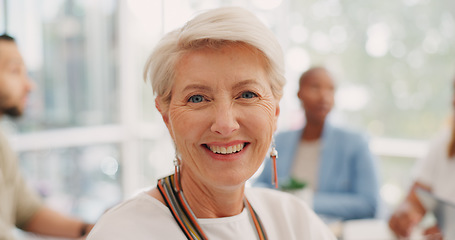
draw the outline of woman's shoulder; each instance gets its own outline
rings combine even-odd
[[[141,236],[149,233],[144,232],[144,229],[148,229],[148,231],[153,232],[161,229],[163,231],[167,228],[164,223],[167,219],[172,220],[173,218],[168,208],[158,200],[151,196],[146,192],[142,192],[134,197],[121,203],[105,212],[96,224],[88,239],[106,239],[110,237],[109,239],[131,239],[131,233],[135,233],[137,235],[135,239],[142,239]],[[153,229],[155,226],[160,226],[159,229]]]
[[[328,228],[305,202],[291,194],[272,189],[260,188],[248,188],[246,191],[246,196],[252,206],[259,216],[267,231],[267,233],[271,239],[301,239],[322,240],[329,239],[334,240],[335,238]]]
[[[429,138],[424,145],[426,148],[425,153],[421,158],[419,162],[420,163],[426,162],[428,161],[433,163],[436,161],[444,162],[447,158],[447,156],[449,144],[451,140],[451,131],[447,130],[448,131],[439,131]]]
[[[292,214],[299,213],[296,217],[302,218],[313,217],[314,214],[313,211],[304,201],[289,193],[284,192],[272,189],[264,188],[248,188],[246,191],[246,196],[248,200],[256,210],[265,214],[282,215],[288,217],[290,217],[286,215]]]
[[[277,211],[272,214],[285,214],[290,213],[299,212],[304,215],[314,215],[313,211],[304,201],[289,193],[273,189],[265,188],[248,188],[246,191],[246,196],[248,200],[255,207],[256,206],[261,209],[268,211],[272,209],[275,211]]]
[[[450,142],[452,135],[452,130],[450,129],[444,129],[440,131],[439,131],[432,136],[430,138],[428,142],[430,146],[435,147],[441,146],[446,147],[447,147],[446,145]]]
[[[107,211],[105,215],[118,215],[135,213],[137,211],[141,211],[145,210],[157,212],[162,212],[160,211],[168,212],[168,208],[158,200],[146,192],[141,192],[135,196],[119,204],[111,209]]]
[[[299,205],[301,204],[305,205],[306,204],[293,195],[285,192],[280,191],[273,189],[265,188],[253,187],[251,188],[247,188],[246,191],[246,195],[250,202],[251,201],[258,201],[267,203],[268,202],[274,203],[278,201],[292,202]],[[250,199],[254,199],[255,200],[250,200]]]

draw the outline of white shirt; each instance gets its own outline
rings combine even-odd
[[[88,240],[99,240],[133,239],[137,240],[162,239],[168,239],[177,240],[186,238],[167,207],[157,200],[146,193],[142,193],[137,196],[117,206],[103,215],[89,235]],[[305,203],[292,195],[274,190],[266,189],[252,188],[246,190],[246,196],[258,215],[270,240],[279,240],[283,239],[290,240],[296,239],[315,240],[332,240],[336,239],[330,231]],[[241,214],[232,217],[208,219],[198,219],[199,224],[210,240],[217,239],[242,239],[249,240],[258,238],[248,212],[244,210]]]
[[[434,194],[444,200],[455,203],[455,158],[448,158],[448,145],[450,141],[450,131],[446,131],[440,136],[432,141],[428,152],[425,157],[418,162],[415,169],[415,177],[417,181],[429,186]]]
[[[313,190],[317,189],[318,172],[319,166],[319,162],[321,150],[321,143],[320,139],[315,141],[301,141],[298,146],[297,153],[295,157],[294,164],[292,171],[292,175],[295,179],[306,182],[308,187]]]

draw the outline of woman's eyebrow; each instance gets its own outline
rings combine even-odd
[[[243,80],[235,84],[232,88],[234,89],[238,89],[243,87],[247,85],[251,85],[260,86],[260,84],[254,79],[245,79],[247,80]]]
[[[183,89],[184,93],[186,91],[196,90],[205,91],[210,91],[214,90],[210,87],[206,85],[200,84],[189,84]],[[260,86],[260,85],[257,80],[251,79],[245,79],[247,80],[243,80],[233,85],[232,89],[238,89],[244,87],[248,85]]]
[[[190,84],[186,86],[183,90],[183,91],[196,90],[206,91],[210,91],[213,89],[208,86],[200,84]]]

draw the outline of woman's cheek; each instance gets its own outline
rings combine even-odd
[[[268,129],[275,129],[277,119],[276,114],[277,108],[276,110],[276,105],[274,102],[270,101],[267,101],[260,104],[260,108],[262,111],[263,117],[264,115],[267,122]]]
[[[200,111],[191,110],[182,108],[174,108],[170,110],[170,119],[172,128],[176,137],[182,135],[186,138],[194,138],[198,130],[200,130],[203,126],[202,118],[204,118],[204,114]]]
[[[255,109],[247,109],[244,113],[246,117],[247,121],[249,121],[249,126],[251,126],[251,130],[255,136],[262,139],[262,141],[266,141],[268,149],[268,143],[271,139],[276,125],[276,119],[277,119],[275,115],[276,111],[275,104],[267,102],[256,105]]]

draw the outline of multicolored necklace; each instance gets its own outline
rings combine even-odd
[[[157,186],[162,196],[176,221],[189,240],[207,240],[207,238],[197,221],[196,217],[189,206],[180,187],[178,175],[173,174],[158,180]],[[249,211],[257,232],[258,236],[260,240],[266,240],[267,236],[259,217],[245,197],[244,204]]]

